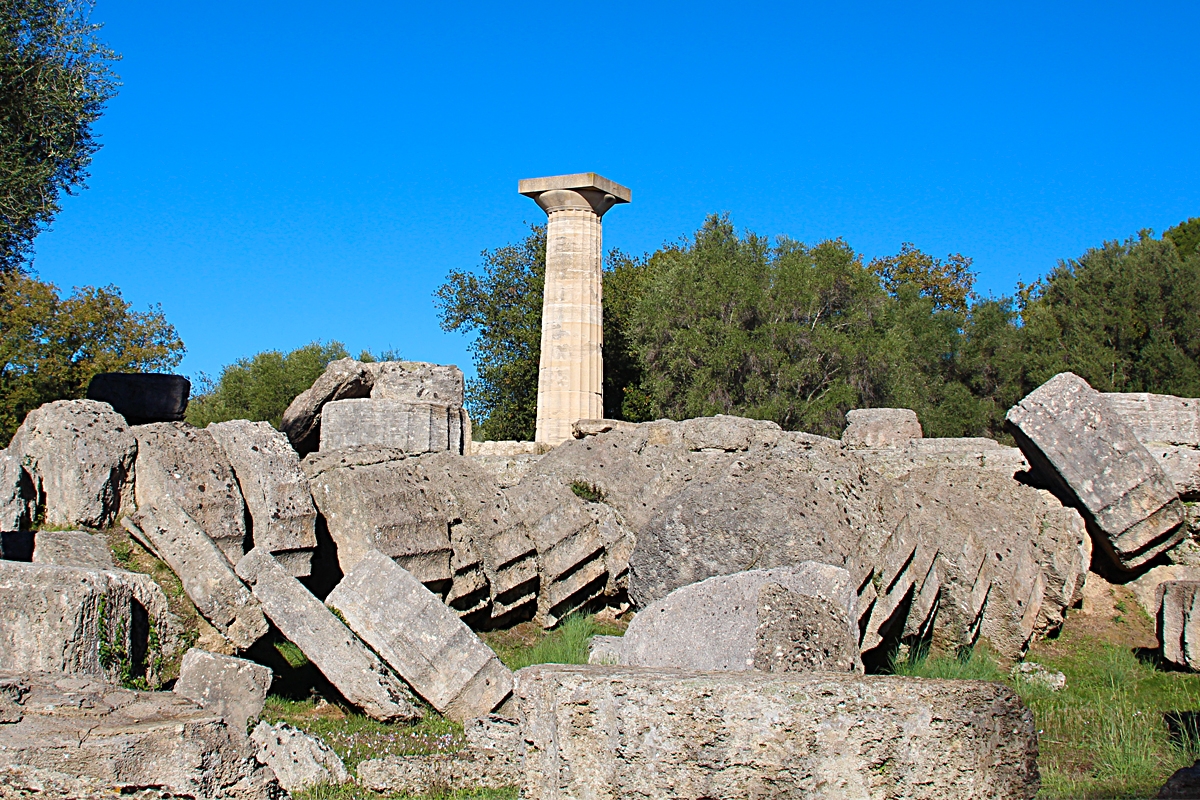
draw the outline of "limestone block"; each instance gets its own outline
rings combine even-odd
[[[328,402],[345,399],[369,397],[374,384],[374,375],[369,366],[353,359],[348,358],[332,361],[324,372],[310,387],[295,398],[283,413],[281,429],[298,453],[303,456],[318,449],[322,422],[323,408]]]
[[[124,677],[144,677],[152,684],[160,680],[156,665],[159,656],[171,654],[178,631],[161,590],[148,576],[112,570],[106,571],[0,560],[0,672],[58,672],[118,680]],[[152,649],[151,626],[158,632],[158,650]]]
[[[35,534],[31,559],[33,563],[86,568],[87,569],[112,570],[116,568],[111,553],[103,536],[81,531],[40,531]]]
[[[508,488],[517,484],[533,469],[542,457],[541,455],[476,455],[473,451],[472,457],[491,477],[500,488]]]
[[[63,797],[108,797],[141,793],[152,786],[155,796],[249,800],[276,800],[281,790],[273,774],[256,761],[244,733],[234,731],[217,715],[173,693],[133,691],[91,678],[48,674],[33,674],[22,676],[0,676],[0,690],[19,681],[21,718],[17,723],[0,725],[0,744],[5,770],[0,779],[7,789],[19,788],[23,779],[30,796],[50,798],[59,786]]]
[[[697,672],[592,666],[539,665],[518,672],[514,699],[523,739],[522,796],[534,800],[558,797],[803,797],[856,800],[886,796],[998,800],[1034,797],[1039,787],[1034,719],[1011,690],[997,683],[811,673],[788,674]]]
[[[137,444],[125,420],[107,404],[91,400],[66,400],[48,403],[29,413],[9,445],[9,452],[20,459],[22,466],[31,478],[45,511],[43,523],[47,526],[104,528],[114,523],[123,505],[128,505],[128,485],[132,477]]]
[[[179,578],[185,592],[200,613],[237,648],[247,649],[267,633],[268,625],[261,606],[234,573],[224,554],[187,513],[167,498],[163,504],[153,510],[144,508],[127,519],[127,526],[136,529],[139,538],[151,542],[154,550]]]
[[[890,408],[851,409],[846,415],[848,425],[842,436],[842,444],[855,449],[891,448],[904,445],[923,436],[923,432],[915,412],[910,409]]]
[[[1200,447],[1200,399],[1145,393],[1102,393],[1103,397],[1108,404],[1121,418],[1139,440],[1146,444],[1155,443],[1189,447]]]
[[[21,458],[6,448],[0,450],[0,531],[17,531],[30,529],[36,513],[37,503],[36,490],[30,477],[21,466]]]
[[[1005,446],[993,440],[981,437],[916,439],[892,448],[855,449],[854,455],[872,469],[889,478],[900,478],[915,469],[927,467],[969,467],[980,470],[995,470],[1010,476],[1029,469],[1028,462],[1019,448]]]
[[[391,756],[363,761],[356,767],[359,783],[377,792],[391,794],[431,794],[448,791],[469,793],[481,789],[501,790],[521,786],[524,744],[519,723],[515,720],[491,714],[463,724],[468,748],[448,755],[410,756]]]
[[[308,480],[300,468],[299,458],[284,435],[265,422],[234,421],[210,424],[207,428],[228,459],[247,507],[252,527],[251,536],[255,546],[263,547],[274,555],[295,578],[310,575],[312,553],[316,546],[316,512]]]
[[[247,535],[244,500],[228,460],[210,431],[195,428],[185,423],[153,423],[132,428],[138,444],[136,498],[138,509],[164,510],[173,504],[187,514],[234,564],[243,554]]]
[[[364,398],[333,401],[325,405],[320,438],[320,451],[328,451],[351,447],[366,446],[394,448],[410,454],[447,451],[461,454],[463,446],[463,428],[464,412],[460,407],[434,403],[386,399]]]
[[[258,723],[251,735],[252,740],[257,748],[257,759],[270,767],[277,777],[281,786],[288,792],[298,792],[315,785],[344,783],[350,780],[350,775],[341,760],[333,750],[320,739],[283,722],[272,725],[264,721]]]
[[[464,402],[464,374],[455,366],[420,362],[388,361],[369,365],[374,377],[374,381],[370,396],[375,399],[388,399],[416,403],[430,403],[461,407]]]
[[[458,721],[479,717],[495,709],[511,693],[511,674],[495,655],[455,614],[410,574],[376,550],[363,557],[326,599],[326,604],[340,613],[350,628],[424,699],[445,716]]]
[[[179,677],[174,688],[175,693],[222,717],[234,732],[244,735],[248,720],[260,715],[273,679],[272,669],[252,661],[214,653],[192,647],[183,657]]]
[[[589,650],[588,663],[602,665],[620,665],[622,660],[623,636],[601,635],[593,635],[588,643]]]
[[[1158,591],[1159,595],[1158,634],[1163,658],[1170,663],[1196,671],[1200,671],[1200,581],[1170,581],[1160,584]]]
[[[1007,412],[1006,425],[1033,466],[1074,498],[1096,530],[1098,543],[1118,568],[1133,570],[1179,542],[1184,534],[1184,511],[1173,482],[1100,394],[1073,373],[1059,373]]]
[[[1162,584],[1173,581],[1200,581],[1200,566],[1192,566],[1181,564],[1165,564],[1153,568],[1143,573],[1136,579],[1124,585],[1132,591],[1138,603],[1151,619],[1157,619],[1161,607],[1162,595],[1159,589]]]
[[[373,718],[386,721],[419,719],[423,714],[407,687],[326,607],[301,584],[285,572],[267,552],[255,548],[237,564],[237,573],[249,585],[270,619],[285,637],[294,643],[348,701]]]
[[[183,421],[190,394],[190,381],[181,375],[141,373],[101,373],[91,379],[87,391],[87,399],[107,403],[131,425],[159,422]]]
[[[472,456],[476,457],[491,456],[499,457],[538,456],[546,454],[552,450],[553,446],[543,442],[529,442],[504,440],[502,441],[486,441],[473,443]]]
[[[622,638],[620,661],[622,665],[706,670],[744,671],[754,669],[769,671],[863,671],[858,649],[856,588],[847,570],[810,561],[791,567],[749,571],[711,578],[680,588],[638,612]]]

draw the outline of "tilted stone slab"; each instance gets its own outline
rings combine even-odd
[[[323,411],[319,450],[328,451],[351,447],[368,446],[394,448],[410,454],[448,451],[459,454],[463,452],[464,411],[459,407],[436,403],[372,398],[333,401],[326,404]]]
[[[680,588],[638,612],[621,640],[620,661],[621,665],[708,670],[744,671],[754,669],[769,671],[862,671],[858,642],[856,588],[847,570],[814,562],[804,562],[793,567],[749,571],[711,578]]]
[[[1168,581],[1158,587],[1159,602],[1158,633],[1163,658],[1170,663],[1200,672],[1200,581]]]
[[[265,422],[234,421],[210,424],[207,428],[223,451],[233,470],[252,522],[251,536],[255,546],[266,548],[295,578],[311,575],[312,553],[316,546],[316,512],[308,480],[300,468],[299,457],[284,435]]]
[[[302,456],[317,450],[319,446],[323,409],[328,402],[344,399],[369,397],[374,383],[374,374],[367,364],[348,358],[332,361],[310,388],[295,397],[282,416],[281,429],[298,453]]]
[[[1179,542],[1184,535],[1184,511],[1173,482],[1099,392],[1073,373],[1059,373],[1009,410],[1005,423],[1033,466],[1071,495],[1095,527],[1099,544],[1119,568],[1133,570]]]
[[[1000,683],[843,675],[827,673],[788,674],[697,672],[592,666],[538,665],[516,673],[515,713],[524,743],[520,767],[522,796],[531,800],[566,797],[633,797],[648,798],[796,797],[856,800],[887,796],[965,800],[1028,800],[1039,788],[1034,718],[1011,690]]]
[[[846,415],[848,425],[840,439],[846,447],[870,449],[899,447],[924,436],[916,413],[910,409],[892,408],[851,409]]]
[[[129,506],[129,490],[138,445],[126,421],[107,404],[91,400],[65,400],[48,403],[30,412],[14,436],[8,448],[32,479],[44,510],[43,525],[51,527],[107,527],[115,522],[123,506]]]
[[[211,433],[180,422],[142,425],[133,428],[138,444],[136,498],[138,509],[164,509],[173,504],[183,510],[225,554],[232,564],[243,555],[247,531],[245,521],[245,504],[228,460]]]
[[[2,780],[10,789],[24,777],[30,778],[30,796],[53,797],[49,787],[65,781],[63,796],[71,798],[134,795],[152,787],[156,796],[242,800],[273,800],[281,795],[273,773],[257,762],[244,732],[235,731],[219,715],[173,693],[133,691],[91,678],[50,674],[10,675],[0,675],[0,694],[17,697],[18,720],[0,726],[0,744],[5,770]]]
[[[100,373],[91,378],[87,391],[87,399],[108,403],[132,425],[160,422],[179,421],[183,419],[188,403],[190,391],[190,381],[181,375],[147,373]]]
[[[260,715],[273,679],[272,669],[251,661],[192,648],[183,657],[178,678],[173,692],[219,715],[226,720],[234,731],[240,734],[245,734],[248,720]]]
[[[237,564],[237,573],[251,588],[267,615],[284,636],[294,643],[348,701],[373,718],[386,721],[420,719],[422,713],[408,688],[325,606],[300,583],[289,575],[267,552],[255,548]]]
[[[418,403],[432,403],[460,407],[464,404],[464,375],[456,366],[421,362],[389,361],[370,364],[369,368],[373,374],[374,381],[370,397],[377,399],[387,399]]]
[[[326,599],[326,604],[340,613],[348,626],[440,713],[459,722],[478,717],[495,709],[511,693],[512,675],[496,656],[442,601],[392,560],[375,550],[362,558]]]
[[[169,501],[163,506],[153,510],[143,509],[126,518],[139,535],[152,543],[154,550],[179,578],[185,592],[200,613],[238,648],[245,650],[267,633],[268,625],[260,604],[238,578],[224,554],[187,513]]]
[[[35,563],[105,570],[116,569],[111,552],[102,534],[93,534],[82,531],[38,531],[35,535],[31,561]]]

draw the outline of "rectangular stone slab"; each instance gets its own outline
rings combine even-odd
[[[512,675],[496,656],[442,601],[406,570],[378,551],[371,551],[347,574],[325,601],[339,612],[352,630],[439,712],[461,722],[489,713],[511,693]]]
[[[362,398],[332,401],[323,408],[319,450],[326,451],[359,446],[369,446],[395,448],[410,454],[447,451],[461,454],[463,445],[463,413],[460,407],[428,402],[412,402],[389,399]]]
[[[1078,501],[1081,509],[1096,530],[1100,544],[1119,567],[1131,571],[1183,539],[1184,508],[1178,498],[1175,485],[1105,398],[1074,373],[1060,373],[1019,402],[1006,415],[1006,425],[1031,463]]]
[[[1032,798],[1038,790],[1037,741],[1033,717],[1011,690],[999,683],[825,674],[708,673],[597,666],[538,665],[517,672],[514,699],[525,745],[521,797],[536,800],[555,798],[674,798],[795,797],[846,800],[891,797],[1009,800]]]
[[[386,721],[420,719],[422,713],[407,687],[325,606],[298,581],[292,577],[265,551],[255,548],[237,564],[237,574],[248,584],[269,618],[286,638],[295,644],[348,701],[373,718]]]
[[[1164,582],[1157,589],[1160,608],[1158,614],[1158,634],[1163,659],[1178,666],[1200,671],[1200,582],[1182,580]]]

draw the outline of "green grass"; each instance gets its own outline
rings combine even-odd
[[[498,790],[469,790],[446,792],[437,792],[419,795],[403,794],[380,794],[359,785],[351,783],[339,785],[324,784],[290,794],[294,800],[517,800],[520,792],[516,787]]]
[[[588,659],[588,644],[591,637],[598,634],[617,635],[623,632],[622,626],[596,622],[594,615],[570,614],[552,631],[544,631],[529,623],[507,631],[499,631],[481,634],[485,641],[495,651],[502,662],[512,670],[543,663],[576,664],[586,664]]]
[[[1028,658],[1067,675],[1067,687],[1058,693],[1025,681],[1013,681],[989,654],[978,650],[965,659],[939,656],[897,663],[896,673],[927,678],[1000,680],[1009,684],[1033,712],[1039,735],[1039,763],[1043,787],[1038,797],[1047,800],[1098,800],[1102,798],[1152,798],[1175,770],[1192,764],[1200,755],[1198,742],[1185,742],[1182,746],[1171,743],[1162,714],[1171,710],[1200,710],[1200,675],[1163,671],[1126,648],[1081,636],[1072,640],[1056,642]]]

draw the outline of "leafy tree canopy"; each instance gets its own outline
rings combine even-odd
[[[215,383],[203,376],[188,406],[186,417],[188,422],[198,427],[204,427],[210,423],[238,419],[269,422],[278,429],[285,410],[295,397],[312,385],[331,361],[349,356],[342,343],[335,341],[325,344],[315,341],[290,352],[270,351],[261,352],[252,357],[240,359],[224,368]]]
[[[91,128],[119,84],[111,66],[119,57],[97,38],[100,26],[90,21],[92,0],[0,0],[0,272],[20,270],[31,254],[34,237],[50,223],[59,210],[60,194],[72,194],[85,183],[91,158],[99,148]]]
[[[92,376],[104,371],[168,371],[178,365],[186,349],[158,306],[146,312],[133,312],[116,287],[84,287],[75,289],[67,299],[60,298],[58,288],[17,271],[0,275],[0,439],[5,445],[29,411],[48,401],[83,397]]]

